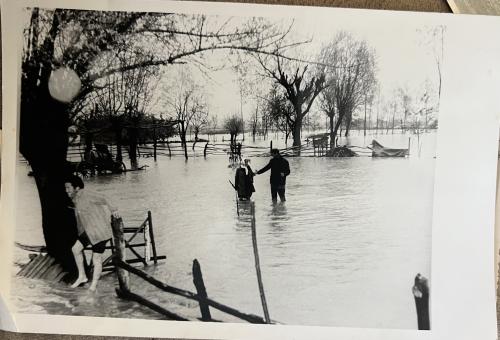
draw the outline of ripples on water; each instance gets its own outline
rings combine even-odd
[[[380,159],[364,157],[339,159],[327,158],[289,158],[292,173],[287,180],[287,203],[271,204],[268,173],[255,177],[256,192],[252,198],[255,202],[258,240],[263,279],[271,318],[287,324],[396,328],[416,328],[416,316],[411,287],[416,272],[430,276],[430,258],[435,134],[420,136],[420,145],[414,145],[410,159]],[[206,159],[200,157],[188,159],[160,157],[156,163],[149,159],[140,159],[141,164],[149,165],[148,170],[121,175],[93,178],[86,181],[87,188],[104,193],[118,204],[127,226],[136,226],[145,218],[147,209],[152,211],[158,252],[168,257],[160,266],[147,268],[151,274],[173,286],[194,290],[191,274],[192,260],[196,258],[200,261],[209,297],[244,311],[262,315],[253,257],[248,203],[240,203],[240,217],[237,216],[234,191],[228,181],[234,179],[234,170],[229,168],[226,157],[213,156]],[[96,296],[81,289],[74,291],[64,286],[24,279],[15,278],[15,303],[20,312],[148,318],[159,318],[158,314],[146,310],[136,304],[116,299],[114,291],[115,279],[112,274],[103,278]],[[198,318],[198,304],[173,297],[134,279],[132,283],[134,292],[144,295],[174,311]],[[16,240],[39,245],[42,240],[39,216],[24,216],[20,214]],[[25,176],[26,169],[21,165],[19,211],[33,211],[38,204],[31,179]],[[378,140],[390,147],[406,147],[407,136],[380,136]],[[267,163],[268,158],[252,158],[254,171]],[[368,144],[360,137],[350,142],[356,145]],[[24,261],[26,254],[16,250],[16,258]],[[226,316],[214,312],[215,319],[231,320]]]

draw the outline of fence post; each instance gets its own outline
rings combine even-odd
[[[196,288],[198,297],[200,298],[199,303],[201,313],[202,317],[202,321],[211,321],[211,316],[209,306],[206,301],[207,294],[202,274],[200,265],[197,259],[194,259],[192,267],[193,281]]]
[[[270,153],[272,150],[273,146],[272,139],[270,142]]]
[[[143,226],[143,234],[145,246],[144,247],[144,259],[146,264],[148,265],[150,261],[151,255],[151,238],[150,233],[149,220],[148,223],[144,223]]]
[[[417,314],[418,326],[418,330],[430,330],[429,305],[429,290],[428,281],[425,277],[418,273],[415,278],[414,285],[412,290],[415,300]]]
[[[154,233],[152,220],[152,216],[151,211],[148,211],[148,216],[149,232],[151,243],[152,248],[153,252],[153,258],[154,264],[157,264],[157,257],[156,246],[154,237]]]
[[[207,142],[204,148],[204,157],[206,158],[208,144],[210,143]]]
[[[153,147],[153,153],[154,161],[158,160],[157,159],[157,142],[156,129],[155,120],[153,117],[153,140],[154,138]]]
[[[171,151],[170,146],[168,140],[166,142],[169,154],[169,157],[171,157]]]
[[[158,160],[157,159],[157,142],[155,138],[153,146],[154,149],[153,152],[154,161]]]
[[[113,235],[114,244],[115,250],[114,254],[113,261],[121,261],[126,262],[126,255],[125,240],[123,230],[123,222],[121,217],[116,218],[113,216],[111,216],[111,220]],[[120,288],[121,292],[122,291],[130,292],[129,277],[128,272],[120,267],[115,265],[116,270]]]
[[[410,156],[410,152],[411,142],[411,137],[409,137],[408,140],[408,156]]]
[[[251,222],[252,234],[253,248],[255,260],[255,264],[257,275],[258,283],[263,310],[266,323],[271,323],[263,286],[261,271],[260,267],[260,263],[257,245],[256,227],[255,210],[255,203],[252,201],[250,206],[251,210]]]

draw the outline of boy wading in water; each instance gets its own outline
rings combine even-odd
[[[102,272],[102,257],[108,240],[112,239],[112,232],[110,224],[111,214],[117,219],[119,216],[117,211],[102,195],[84,190],[84,184],[81,178],[77,176],[72,176],[65,182],[66,191],[68,195],[73,201],[77,223],[78,233],[78,238],[72,248],[73,253],[78,270],[78,278],[70,287],[75,288],[88,281],[84,267],[83,249],[90,244],[92,247],[93,278],[89,290],[93,291],[96,289],[98,281]]]

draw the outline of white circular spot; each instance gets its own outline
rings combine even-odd
[[[53,71],[50,76],[48,84],[49,90],[50,95],[55,99],[59,101],[64,103],[68,103],[72,101],[79,92],[81,87],[81,82],[79,77],[74,70],[67,68],[63,67]]]

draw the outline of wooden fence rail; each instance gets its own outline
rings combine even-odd
[[[270,319],[264,289],[262,278],[257,242],[256,226],[255,209],[255,202],[252,201],[250,206],[251,208],[251,220],[252,238],[254,257],[256,270],[261,301],[265,318],[266,323],[270,323]]]
[[[210,298],[186,290],[171,286],[158,280],[157,279],[141,270],[130,265],[121,260],[118,257],[113,260],[116,266],[141,278],[156,287],[166,292],[193,300],[216,309],[251,323],[255,323],[262,324],[266,323],[265,319],[259,316],[252,314],[241,312],[236,309],[218,302]],[[130,290],[127,288],[121,288],[123,290]],[[196,259],[192,262],[198,262]]]
[[[116,289],[118,297],[129,300],[137,302],[165,316],[170,320],[181,321],[189,321],[189,319],[183,317],[165,309],[157,304],[154,303],[141,296],[126,290]]]
[[[122,227],[122,234],[133,234],[125,239],[124,238],[125,247],[130,250],[135,257],[134,259],[127,259],[127,263],[136,263],[141,262],[145,265],[147,265],[152,261],[157,265],[158,260],[162,260],[167,257],[157,255],[157,253],[152,220],[152,214],[148,210],[146,219],[141,224],[139,227]],[[106,250],[111,250],[113,254],[112,254],[103,261],[103,271],[111,271],[115,269],[112,261],[116,247],[113,239],[110,245],[105,247]],[[143,242],[139,241],[139,243],[131,243],[139,234],[143,234]],[[142,255],[134,248],[143,248],[143,255]],[[85,248],[85,250],[91,250],[91,246]],[[152,256],[150,255],[152,250]]]

